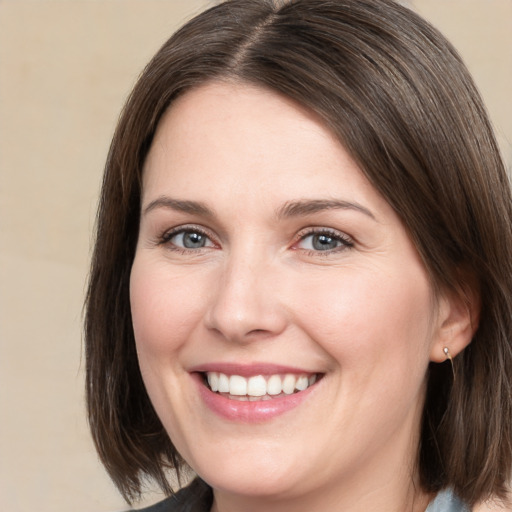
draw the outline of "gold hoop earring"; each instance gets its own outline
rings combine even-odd
[[[453,379],[455,383],[456,377],[455,370],[454,366],[453,359],[448,348],[449,347],[444,347],[443,350],[447,360],[449,360],[451,365],[453,375]]]

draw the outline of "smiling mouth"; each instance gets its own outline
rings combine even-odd
[[[258,401],[271,400],[281,397],[299,393],[314,385],[322,376],[322,374],[289,374],[257,375],[249,377],[245,377],[238,375],[230,375],[218,372],[204,372],[203,375],[204,384],[213,392],[223,396],[232,400],[245,401]]]

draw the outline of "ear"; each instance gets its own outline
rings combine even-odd
[[[440,363],[448,359],[444,349],[447,348],[451,357],[454,358],[469,345],[478,327],[480,315],[480,298],[475,282],[470,285],[467,281],[459,290],[442,292],[439,294],[438,301],[437,315],[430,356],[431,361]]]

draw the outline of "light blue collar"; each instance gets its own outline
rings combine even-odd
[[[465,504],[456,496],[453,493],[449,488],[440,492],[432,502],[430,503],[425,512],[470,512],[470,508]]]

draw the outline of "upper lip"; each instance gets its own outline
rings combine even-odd
[[[258,362],[249,364],[228,362],[209,362],[211,363],[199,364],[189,369],[190,373],[197,372],[201,373],[214,372],[223,373],[229,375],[237,375],[247,377],[258,375],[293,374],[305,375],[321,373],[313,370],[285,365],[278,365],[280,364]]]

